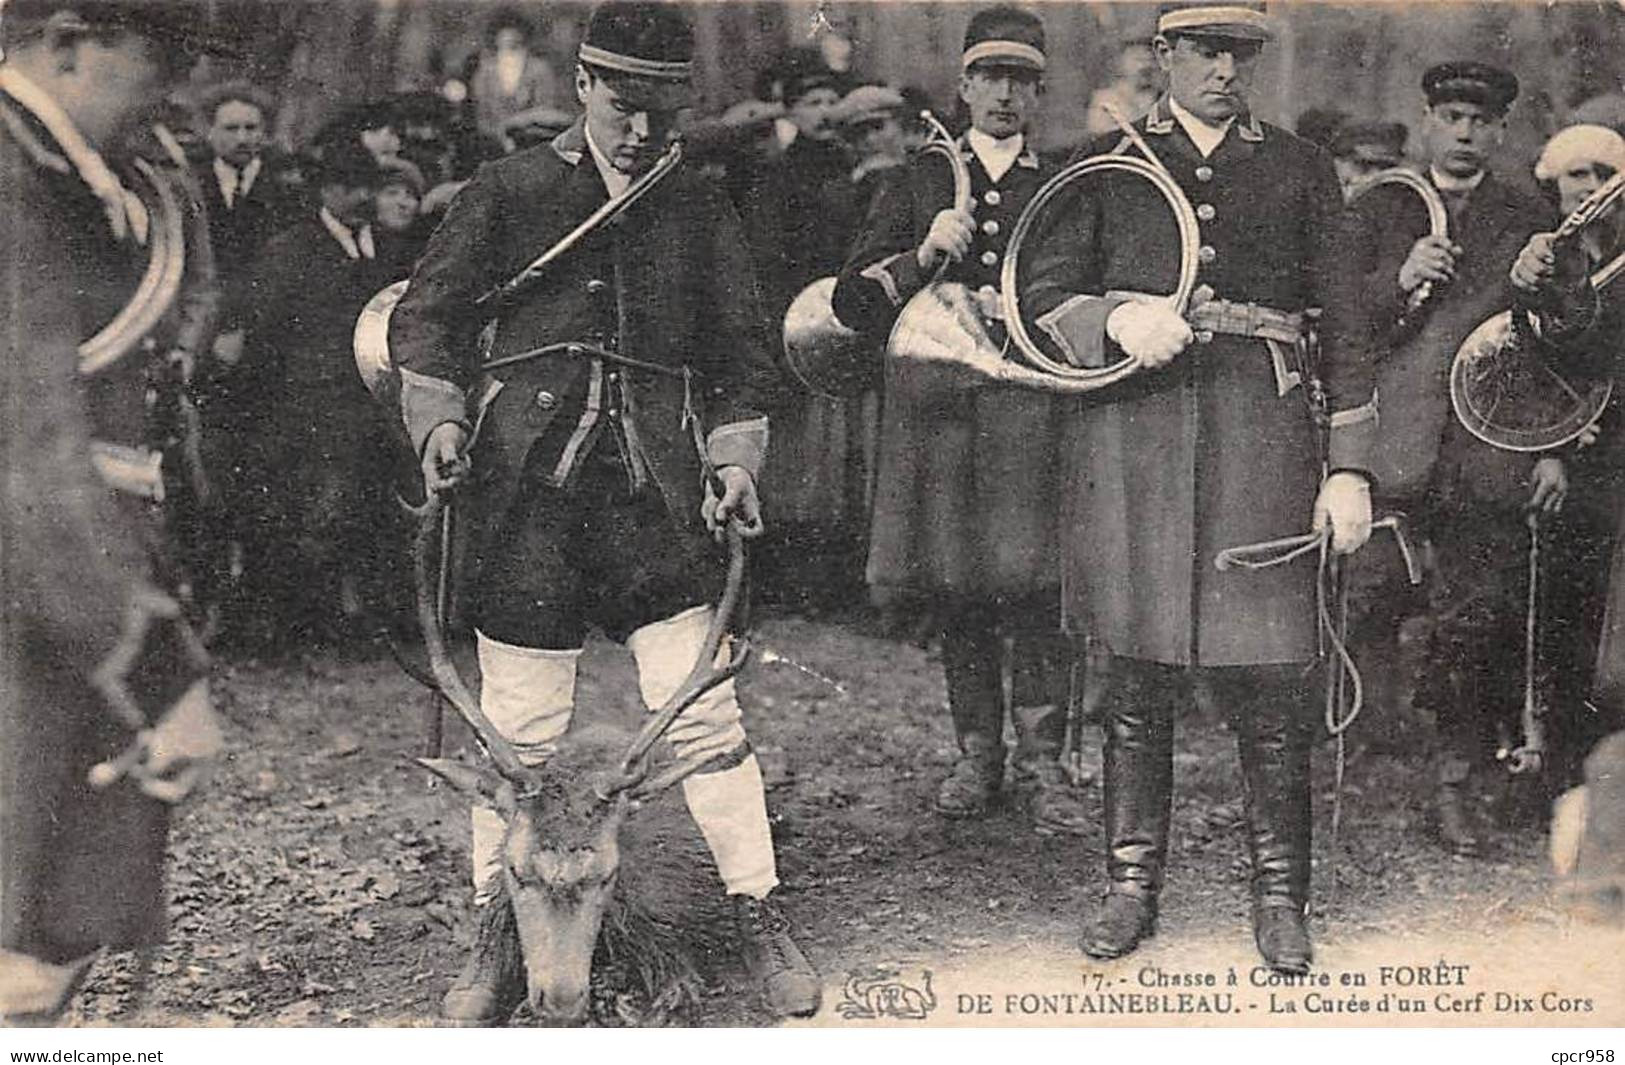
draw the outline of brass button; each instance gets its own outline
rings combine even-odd
[[[558,397],[553,393],[544,389],[538,391],[535,396],[535,403],[537,407],[543,410],[551,410],[557,407],[559,402]]]
[[[1206,222],[1213,220],[1216,215],[1216,211],[1213,205],[1205,203],[1199,205],[1195,208],[1195,212],[1199,220]]]
[[[1214,175],[1214,171],[1210,166],[1202,165],[1195,169],[1194,175],[1198,181],[1205,183],[1211,181]]]
[[[981,228],[983,233],[989,236],[996,236],[1000,231],[1000,227],[997,221],[989,219],[983,222]]]
[[[988,189],[984,195],[984,202],[990,206],[997,206],[1001,203],[1002,197],[999,191],[995,189]]]
[[[1217,256],[1216,249],[1208,245],[1203,245],[1199,248],[1198,255],[1199,261],[1204,264],[1210,264],[1216,260]]]
[[[999,256],[996,251],[988,250],[981,255],[980,260],[983,265],[990,266],[996,265],[999,260]]]
[[[602,279],[594,278],[587,281],[585,286],[588,293],[595,296],[604,293],[609,287],[608,283]]]

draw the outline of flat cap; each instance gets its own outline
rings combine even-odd
[[[1045,69],[1045,34],[1042,20],[1034,13],[1012,5],[1003,5],[980,10],[969,19],[963,43],[962,68],[969,69],[973,64],[980,63],[1025,67],[1040,71]]]
[[[1430,106],[1445,102],[1457,101],[1475,103],[1498,112],[1505,112],[1519,93],[1519,82],[1511,72],[1491,64],[1475,61],[1457,61],[1438,64],[1428,69],[1422,77],[1422,90]]]
[[[1590,124],[1568,126],[1556,134],[1546,143],[1534,169],[1534,177],[1540,181],[1550,181],[1579,164],[1600,163],[1617,173],[1625,170],[1625,138],[1611,128]]]
[[[1370,121],[1366,122],[1348,122],[1341,126],[1329,146],[1333,155],[1339,158],[1354,159],[1361,162],[1387,166],[1398,165],[1403,159],[1408,130],[1405,124],[1397,122]]]
[[[607,0],[593,10],[583,41],[579,47],[578,58],[584,64],[625,75],[672,83],[686,83],[691,75],[694,39],[689,20],[678,5],[650,0]]]
[[[1273,39],[1274,33],[1269,17],[1262,3],[1165,3],[1158,9],[1157,34],[1164,35],[1176,33],[1195,36],[1218,37],[1262,43]]]

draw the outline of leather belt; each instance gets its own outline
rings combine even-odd
[[[1229,335],[1270,340],[1291,344],[1298,342],[1305,333],[1305,315],[1300,312],[1288,312],[1251,302],[1244,303],[1223,299],[1214,299],[1190,309],[1187,316],[1193,330]]]

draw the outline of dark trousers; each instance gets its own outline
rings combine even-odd
[[[1057,592],[1012,604],[1004,601],[957,601],[946,606],[942,640],[942,653],[951,713],[962,750],[1000,750],[1004,715],[1003,669],[1006,639],[1010,640],[1011,712],[1019,709],[1048,707],[1056,711],[1037,717],[1033,735],[1021,738],[1036,753],[1058,753],[1064,741],[1065,710],[1070,698],[1073,644],[1060,630]]]
[[[694,520],[678,521],[653,485],[633,491],[624,468],[601,440],[572,487],[554,488],[536,471],[529,472],[506,518],[481,534],[474,562],[477,572],[472,610],[477,628],[498,641],[529,648],[565,650],[580,648],[590,624],[620,642],[637,629],[718,598],[726,568],[720,549]]]

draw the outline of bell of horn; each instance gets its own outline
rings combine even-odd
[[[832,301],[837,278],[830,276],[815,281],[804,288],[791,303],[783,323],[783,340],[786,362],[793,374],[813,393],[831,398],[845,399],[857,397],[875,385],[878,375],[879,359],[873,341],[848,327],[835,316]]]
[[[396,379],[389,348],[389,326],[394,309],[407,290],[408,281],[401,280],[382,289],[369,300],[358,317],[352,338],[353,352],[357,370],[363,383],[375,398],[386,399]]]
[[[933,364],[949,370],[960,367],[975,384],[986,384],[1003,376],[1004,348],[991,334],[976,295],[963,283],[938,281],[929,285],[910,300],[895,322],[886,350],[893,358]]]

